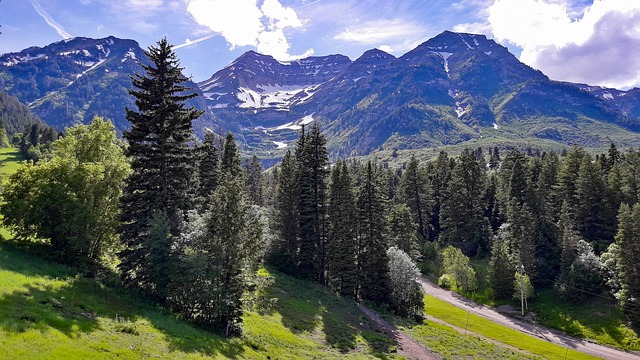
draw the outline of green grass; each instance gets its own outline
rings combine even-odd
[[[425,312],[429,315],[442,320],[452,325],[462,328],[468,328],[468,330],[483,336],[515,347],[524,351],[542,356],[548,359],[564,359],[567,353],[567,349],[519,332],[495,323],[476,315],[470,315],[465,311],[429,295],[425,296]],[[595,357],[572,350],[568,350],[568,358],[575,359],[597,359]]]
[[[26,158],[21,154],[17,148],[0,148],[0,180],[4,181],[7,177],[17,171],[20,166],[20,163]]]
[[[624,314],[615,301],[594,297],[588,298],[580,301],[578,306],[574,303],[563,300],[558,292],[552,287],[539,287],[536,291],[536,297],[529,302],[529,310],[537,314],[536,321],[543,326],[559,330],[576,337],[593,340],[602,344],[627,350],[640,351],[640,339],[637,333],[626,324]],[[505,304],[510,304],[519,309],[519,303],[511,299],[495,300],[489,284],[486,280],[489,266],[489,258],[472,259],[471,262],[478,276],[478,289],[472,293],[457,292],[462,295],[477,302],[491,306],[497,306]]]
[[[24,253],[4,241],[0,246],[0,359],[101,359],[112,358],[135,359],[152,357],[167,359],[240,358],[258,359],[274,358],[396,358],[394,341],[376,331],[353,302],[335,297],[320,287],[273,272],[276,282],[269,292],[279,300],[270,311],[261,313],[250,311],[245,314],[245,334],[242,338],[227,339],[179,320],[173,316],[140,300],[135,296],[120,288],[107,286],[96,281],[76,276],[70,269]]]
[[[579,302],[579,307],[574,304],[561,300],[556,290],[552,288],[545,288],[537,291],[536,296],[529,304],[529,308],[537,314],[537,321],[548,327],[560,330],[574,336],[594,340],[602,344],[629,350],[640,351],[640,340],[637,333],[626,324],[623,312],[613,301],[601,298],[590,298]]]

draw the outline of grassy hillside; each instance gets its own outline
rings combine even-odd
[[[270,295],[279,299],[269,312],[248,312],[245,317],[245,337],[228,340],[178,320],[173,316],[142,301],[122,289],[106,286],[100,282],[76,276],[73,271],[63,266],[50,263],[24,253],[5,242],[0,245],[0,359],[103,359],[116,357],[126,359],[152,358],[175,359],[228,358],[236,357],[257,359],[274,358],[394,358],[395,345],[392,340],[376,331],[353,302],[337,298],[317,286],[274,273],[276,283]]]

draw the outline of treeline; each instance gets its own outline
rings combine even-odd
[[[277,234],[269,253],[269,261],[285,272],[295,276],[325,284],[340,295],[390,306],[396,313],[403,315],[419,315],[422,310],[422,292],[417,280],[419,273],[414,262],[419,258],[418,241],[410,212],[405,206],[391,204],[386,189],[388,180],[383,169],[374,162],[370,161],[365,163],[340,161],[332,167],[329,162],[326,147],[326,141],[316,123],[309,132],[305,132],[304,127],[293,152],[288,151],[280,164],[272,173],[269,183],[275,184],[273,206],[273,226]]]
[[[638,322],[637,306],[640,264],[636,261],[640,247],[640,208],[638,204],[640,185],[640,152],[632,149],[622,153],[613,144],[607,153],[593,156],[577,145],[561,155],[551,152],[533,156],[514,149],[502,153],[495,147],[486,152],[481,149],[464,151],[455,158],[442,151],[436,159],[422,162],[413,157],[400,171],[387,170],[385,185],[390,203],[408,207],[416,231],[420,252],[426,260],[435,260],[436,250],[451,246],[460,250],[468,257],[491,255],[490,281],[496,298],[512,297],[515,270],[520,266],[534,285],[553,283],[565,298],[576,301],[592,296],[611,294],[621,301],[631,318]],[[448,263],[462,263],[459,259]]]
[[[24,157],[30,160],[37,161],[50,155],[51,149],[51,143],[59,137],[59,133],[52,127],[47,125],[40,119],[29,111],[28,107],[19,102],[16,98],[9,95],[5,91],[0,91],[0,147],[17,146]]]

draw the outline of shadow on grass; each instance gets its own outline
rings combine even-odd
[[[187,353],[197,352],[207,356],[223,356],[229,358],[235,358],[241,355],[247,345],[243,339],[226,339],[215,333],[198,328],[186,322],[179,320],[159,307],[154,307],[139,296],[128,290],[116,287],[107,287],[95,280],[77,276],[74,271],[64,266],[47,261],[23,252],[19,249],[9,246],[4,242],[0,242],[0,269],[10,272],[6,276],[28,277],[22,286],[12,287],[16,290],[0,295],[0,330],[12,333],[20,333],[33,329],[43,332],[54,328],[72,339],[101,329],[99,318],[113,319],[108,326],[114,326],[113,330],[128,333],[135,337],[135,324],[144,319],[158,330],[163,333],[171,351],[181,351]],[[118,318],[126,319],[132,327],[121,326],[114,320]],[[12,283],[12,278],[7,278],[8,284]]]
[[[282,324],[294,333],[298,334],[304,332],[314,333],[320,326],[326,342],[332,347],[343,353],[348,353],[363,345],[358,341],[359,337],[372,348],[374,357],[387,358],[389,353],[394,352],[398,346],[390,334],[385,334],[377,330],[367,317],[359,310],[355,301],[332,294],[328,288],[317,284],[292,278],[270,269],[270,273],[275,277],[275,283],[269,291],[269,296],[279,299],[271,311],[278,313],[282,316]]]

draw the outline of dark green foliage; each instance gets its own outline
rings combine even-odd
[[[417,234],[421,242],[425,242],[428,238],[429,232],[429,221],[431,205],[429,203],[428,196],[429,192],[427,179],[424,168],[420,167],[419,161],[413,156],[409,162],[400,182],[400,192],[405,204],[409,207],[414,220],[418,227]]]
[[[491,256],[489,274],[489,281],[493,290],[495,299],[504,299],[509,298],[512,294],[512,280],[515,267],[510,256],[509,246],[510,238],[509,240],[510,233],[507,224],[502,225],[493,239],[491,250]]]
[[[581,301],[590,296],[598,295],[603,289],[603,279],[601,273],[599,258],[595,254],[593,250],[593,246],[584,240],[579,240],[576,245],[576,257],[571,265],[569,272],[564,282],[560,284],[560,288],[562,296],[573,301]]]
[[[508,218],[511,246],[512,262],[518,266],[523,265],[526,273],[533,277],[537,276],[537,265],[536,254],[539,237],[539,233],[537,231],[536,220],[527,204],[518,205],[517,200],[513,199],[509,202],[508,209]]]
[[[197,94],[186,94],[187,88],[181,84],[188,80],[182,75],[177,58],[167,41],[164,39],[158,42],[157,47],[150,47],[146,54],[153,65],[143,65],[146,75],[137,75],[131,79],[135,89],[129,92],[135,97],[138,111],[126,109],[127,117],[131,124],[131,129],[123,134],[128,143],[126,154],[131,161],[133,172],[127,181],[124,194],[121,200],[122,211],[120,233],[125,248],[120,254],[122,261],[119,266],[125,285],[140,287],[152,293],[164,275],[153,273],[148,263],[149,247],[144,242],[148,229],[149,221],[154,211],[163,211],[169,220],[171,234],[177,235],[179,225],[184,213],[193,207],[193,195],[190,182],[185,180],[192,177],[194,170],[194,159],[193,152],[189,145],[193,140],[192,121],[202,114],[193,108],[185,108],[185,102]],[[164,251],[168,253],[171,249],[167,247]]]
[[[299,139],[296,150],[296,156],[299,166],[299,235],[298,274],[304,278],[315,279],[323,284],[324,280],[327,230],[326,208],[327,196],[326,192],[329,160],[326,145],[326,140],[320,132],[319,126],[315,122],[311,131]]]
[[[464,249],[466,253],[475,253],[478,248],[487,249],[488,229],[488,223],[484,217],[485,205],[482,200],[484,192],[486,175],[479,161],[471,151],[464,150],[452,171],[451,178],[444,193],[440,215],[440,224],[442,228],[440,235],[440,241],[444,244],[454,244]]]
[[[590,241],[595,242],[599,244],[598,248],[604,250],[613,240],[613,231],[615,219],[614,212],[609,210],[605,199],[606,193],[606,186],[604,180],[604,176],[599,164],[592,162],[591,156],[585,156],[582,160],[576,186],[577,206],[575,213],[575,222],[577,229],[583,237]]]
[[[262,206],[264,204],[263,185],[263,167],[255,154],[251,159],[251,161],[246,161],[244,166],[245,170],[245,182],[246,190],[250,203],[256,205]]]
[[[620,275],[622,286],[622,293],[620,297],[622,301],[625,312],[634,326],[640,326],[640,262],[637,260],[640,259],[640,204],[636,204],[631,207],[623,203],[618,216],[618,231],[615,239],[620,250],[621,270]]]
[[[381,187],[379,170],[370,160],[366,166],[362,185],[360,187],[357,200],[358,210],[358,275],[359,288],[357,294],[360,299],[367,300],[382,304],[389,302],[389,277],[387,248],[389,247],[387,237],[388,226],[385,215],[386,209],[385,197]]]
[[[204,208],[208,207],[208,201],[216,189],[219,179],[219,172],[220,164],[219,151],[215,143],[215,135],[211,132],[206,132],[203,144],[197,148],[198,182],[198,189],[197,193],[198,201]]]
[[[5,129],[8,135],[12,135],[16,133],[23,133],[27,131],[32,124],[44,125],[44,123],[36,116],[30,112],[27,106],[22,104],[15,97],[11,96],[5,91],[0,91],[0,127]]]
[[[169,299],[170,304],[186,318],[204,326],[218,330],[228,336],[236,336],[242,333],[242,315],[245,294],[249,291],[256,273],[257,267],[263,256],[267,246],[265,239],[266,227],[261,214],[250,207],[247,201],[244,188],[244,179],[240,168],[240,160],[233,136],[229,134],[225,141],[223,149],[223,159],[227,160],[221,168],[219,182],[210,200],[208,211],[202,216],[192,214],[182,229],[176,252],[179,260],[176,264],[177,270],[173,277]]]
[[[299,171],[297,161],[290,151],[287,151],[280,165],[279,170],[278,182],[276,190],[274,209],[274,220],[277,236],[269,255],[271,262],[283,271],[290,274],[294,274],[297,266],[298,252],[299,243],[298,238],[299,214]]]
[[[171,267],[173,263],[171,255],[166,249],[170,249],[173,243],[172,233],[171,235],[169,220],[164,212],[163,211],[153,212],[148,221],[148,231],[144,240],[144,246],[149,249],[149,253],[147,257],[147,264],[149,273],[157,274],[152,292],[162,299],[166,298],[170,282],[173,269]]]
[[[431,162],[427,164],[427,171],[431,187],[433,202],[432,213],[430,219],[430,226],[432,230],[429,240],[436,241],[442,229],[440,222],[440,214],[445,193],[451,178],[452,169],[456,163],[453,159],[449,158],[447,152],[440,152],[435,162]]]
[[[327,282],[336,292],[344,296],[355,297],[357,284],[357,265],[356,261],[358,248],[356,228],[357,224],[355,199],[352,181],[346,162],[342,161],[337,163],[332,172],[329,193],[329,205],[328,210],[329,230],[327,248]]]
[[[405,253],[415,262],[419,261],[421,257],[420,250],[420,245],[416,233],[417,226],[408,207],[403,204],[394,204],[391,209],[388,217],[389,225],[389,232],[391,240],[391,244],[397,247]]]
[[[52,127],[46,125],[39,122],[35,122],[28,126],[24,133],[20,137],[19,147],[21,152],[27,159],[35,161],[50,158],[51,152],[51,145],[59,136],[58,132]]]

